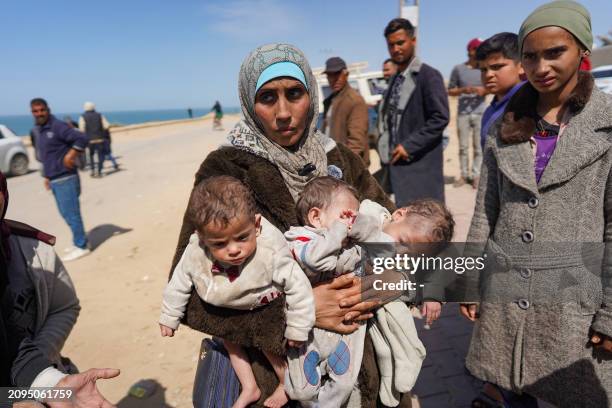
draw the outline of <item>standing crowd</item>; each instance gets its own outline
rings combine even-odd
[[[325,99],[323,129],[317,129],[319,98],[317,85],[308,61],[298,47],[278,42],[253,49],[241,65],[238,86],[243,117],[229,133],[225,143],[206,157],[197,171],[161,304],[160,334],[172,338],[181,323],[213,337],[194,383],[194,407],[212,406],[411,407],[411,392],[427,352],[418,336],[412,315],[418,307],[429,325],[439,317],[445,298],[435,283],[415,292],[373,289],[375,276],[391,283],[411,279],[407,271],[388,269],[374,276],[370,259],[411,253],[418,244],[432,244],[439,251],[453,239],[454,219],[444,204],[443,133],[449,121],[448,95],[459,97],[457,120],[461,174],[455,185],[471,184],[478,191],[464,256],[491,255],[484,271],[455,277],[462,294],[458,312],[475,323],[465,367],[485,384],[472,407],[538,407],[538,399],[561,407],[612,407],[612,267],[607,243],[612,241],[612,99],[593,86],[593,78],[580,67],[594,45],[589,11],[573,0],[556,0],[535,9],[523,22],[517,34],[506,32],[468,42],[468,61],[455,67],[447,87],[438,71],[418,58],[413,24],[400,17],[389,22],[383,33],[391,57],[384,65],[389,84],[378,108],[377,143],[382,169],[376,179],[368,171],[369,158],[367,104],[349,85],[347,63],[338,57],[328,59],[325,70],[332,93]],[[117,376],[118,371],[93,369],[81,374],[59,352],[80,311],[69,276],[51,247],[53,238],[33,228],[4,219],[9,192],[2,183],[2,252],[0,342],[10,358],[2,360],[2,384],[29,386],[74,386],[80,398],[73,406],[110,407],[94,386],[96,379]],[[106,120],[89,103],[77,130],[53,118],[44,99],[34,99],[31,108],[37,124],[36,152],[43,165],[43,175],[74,235],[75,259],[88,250],[79,205],[78,159],[88,144],[98,159],[92,175],[100,175]],[[41,264],[34,272],[27,266],[34,253]],[[604,248],[591,264],[590,249],[598,245]],[[436,282],[441,271],[427,271],[427,282]]]

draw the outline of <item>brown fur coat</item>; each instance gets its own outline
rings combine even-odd
[[[204,304],[194,291],[190,299],[183,323],[196,330],[233,341],[247,347],[258,384],[262,391],[262,396],[256,405],[258,408],[278,384],[274,373],[259,349],[283,355],[284,311],[284,298],[280,298],[265,307],[250,311],[233,310]],[[298,225],[294,203],[279,171],[270,162],[249,153],[230,147],[223,147],[209,154],[195,175],[195,185],[211,176],[230,175],[240,180],[252,189],[259,212],[284,233],[291,225]],[[363,164],[362,160],[345,146],[339,145],[328,153],[328,165],[334,165],[342,170],[343,180],[355,187],[361,195],[361,199],[368,199],[378,202],[393,211],[393,205]],[[359,379],[362,407],[376,407],[379,384],[378,370],[371,340],[367,336]],[[194,228],[190,222],[184,218],[172,266],[172,271],[180,259]],[[410,407],[410,397],[406,395],[399,407]]]

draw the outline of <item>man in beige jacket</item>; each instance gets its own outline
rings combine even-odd
[[[332,93],[324,101],[324,118],[323,131],[337,142],[346,145],[349,149],[362,158],[366,165],[369,165],[368,123],[368,108],[362,96],[348,84],[349,73],[345,61],[338,57],[332,57],[326,61],[326,67],[325,71]]]

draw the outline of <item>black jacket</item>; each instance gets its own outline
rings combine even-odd
[[[406,150],[410,156],[408,161],[402,160],[390,166],[391,186],[396,198],[396,204],[401,207],[414,200],[424,198],[433,198],[444,202],[444,192],[442,135],[449,121],[449,109],[447,92],[440,72],[426,64],[422,64],[418,72],[413,73],[416,86],[403,112],[397,137],[399,142]],[[391,150],[396,146],[390,146]]]

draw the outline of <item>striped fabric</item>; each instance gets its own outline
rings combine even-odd
[[[240,384],[234,372],[227,354],[219,338],[203,339],[200,353],[200,357],[196,373],[193,392],[193,406],[196,408],[231,408],[238,396],[240,391]]]

